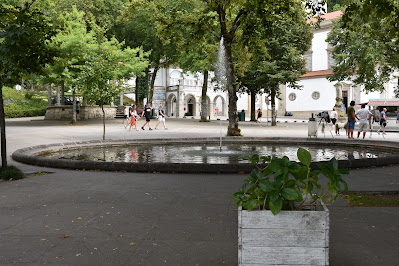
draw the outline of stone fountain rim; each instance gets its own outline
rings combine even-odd
[[[19,162],[34,165],[46,167],[67,169],[84,170],[120,171],[133,172],[180,173],[248,173],[253,169],[253,165],[244,163],[236,164],[207,164],[207,167],[203,167],[203,164],[193,163],[140,163],[79,161],[41,157],[37,157],[38,154],[45,152],[51,152],[69,149],[76,149],[98,147],[107,147],[120,146],[132,144],[149,145],[188,144],[192,143],[213,144],[218,144],[221,138],[177,138],[175,139],[150,139],[143,143],[143,140],[124,139],[122,140],[108,140],[102,141],[97,140],[77,142],[58,143],[28,147],[16,150],[12,155],[13,159]],[[365,146],[370,146],[376,148],[393,150],[399,148],[399,142],[384,141],[364,140],[305,138],[259,137],[223,137],[223,143],[254,143],[261,144],[274,143],[304,145],[317,145],[322,144],[328,146],[336,146],[349,145],[354,147]],[[373,158],[350,160],[339,160],[339,168],[365,168],[373,166],[383,166],[399,164],[399,153],[379,158]],[[314,162],[311,167],[316,167]]]

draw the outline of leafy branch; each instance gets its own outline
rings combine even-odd
[[[256,167],[244,181],[244,183],[240,190],[231,196],[235,201],[238,206],[242,206],[244,209],[251,210],[256,208],[260,210],[270,210],[275,215],[283,209],[299,210],[307,206],[315,205],[318,200],[322,199],[328,202],[335,201],[341,188],[342,183],[346,192],[348,189],[347,184],[341,177],[342,174],[347,174],[350,172],[345,169],[339,169],[337,160],[333,158],[325,164],[321,163],[316,164],[321,170],[311,170],[311,156],[309,152],[303,148],[299,148],[296,155],[301,163],[291,161],[285,156],[282,158],[274,157],[274,158],[256,155],[246,158]],[[319,174],[325,176],[328,180],[327,188],[323,188],[319,183]]]

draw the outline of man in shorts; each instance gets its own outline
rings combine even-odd
[[[150,104],[147,104],[143,111],[142,112],[141,117],[145,116],[146,120],[145,124],[141,127],[142,130],[146,130],[144,128],[148,123],[148,126],[149,130],[153,130],[152,129],[150,126],[150,121],[152,113],[152,110]]]
[[[385,129],[387,125],[388,122],[386,116],[387,109],[385,108],[382,109],[384,110],[380,112],[380,128],[377,132],[379,135],[380,133],[381,129],[383,133],[381,134],[385,135],[386,133],[385,134]]]
[[[369,110],[365,109],[365,104],[362,104],[360,109],[355,113],[355,117],[359,120],[359,126],[357,138],[359,139],[360,133],[363,132],[363,139],[365,139],[365,137],[367,129],[368,121],[371,118],[372,114]]]
[[[356,119],[354,107],[355,103],[355,101],[351,101],[350,104],[351,105],[347,108],[348,124],[348,128],[347,130],[348,138],[353,139],[353,133],[355,125],[355,119]]]

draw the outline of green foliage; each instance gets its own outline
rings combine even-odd
[[[26,117],[41,116],[45,115],[46,110],[47,106],[47,101],[38,98],[32,97],[31,99],[27,99],[22,93],[15,90],[7,87],[3,87],[4,106],[5,118]]]
[[[0,179],[3,180],[16,180],[24,178],[25,176],[22,172],[21,170],[14,166],[7,166],[5,167],[1,167],[0,170]]]
[[[43,69],[44,64],[52,60],[56,52],[48,45],[48,41],[55,33],[55,27],[47,16],[37,7],[31,4],[35,1],[27,1],[21,6],[18,4],[12,5],[8,5],[3,2],[0,6],[0,75],[2,76],[4,84],[12,86],[19,83],[22,78],[27,76],[32,73],[41,73]]]
[[[238,206],[242,206],[244,209],[251,210],[255,208],[269,210],[275,215],[283,209],[299,210],[308,205],[313,205],[320,199],[335,201],[341,188],[342,183],[346,192],[347,190],[347,184],[341,177],[342,174],[349,174],[348,170],[344,169],[338,169],[338,161],[334,158],[325,164],[321,163],[316,164],[321,170],[311,170],[311,156],[309,152],[303,148],[299,148],[297,152],[297,156],[301,164],[290,160],[285,156],[281,158],[274,157],[274,158],[256,155],[247,158],[251,163],[257,166],[244,181],[242,188],[231,196]],[[328,179],[328,183],[327,188],[323,188],[319,183],[319,175],[320,173]]]
[[[328,37],[327,41],[334,47],[333,56],[337,64],[333,68],[334,74],[328,79],[342,81],[348,79],[353,81],[356,85],[363,85],[365,91],[384,91],[384,84],[390,80],[390,76],[399,68],[399,58],[398,54],[399,46],[399,31],[397,26],[399,18],[399,2],[396,0],[369,0],[365,1],[350,1],[344,6],[345,10],[342,18],[336,21],[334,26]]]

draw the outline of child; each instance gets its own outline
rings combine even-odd
[[[137,114],[136,107],[134,104],[131,112],[130,125],[130,126],[129,130],[130,132],[133,125],[135,129],[137,130],[135,131],[138,131],[137,124]]]
[[[129,123],[129,108],[126,106],[125,105],[124,112],[124,116],[123,123],[125,128],[129,125],[130,121]],[[126,122],[126,126],[125,124]]]

